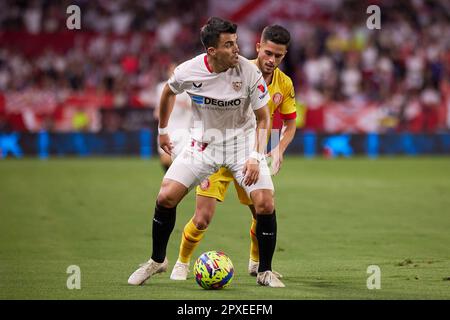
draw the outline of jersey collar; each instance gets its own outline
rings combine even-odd
[[[211,67],[208,62],[207,55],[206,53],[204,56],[204,62],[207,69],[210,73],[213,73],[213,71]]]

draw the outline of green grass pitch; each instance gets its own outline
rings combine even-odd
[[[235,266],[235,276],[230,287],[219,291],[207,291],[198,286],[192,276],[186,282],[169,281],[170,270],[176,259],[182,229],[193,213],[194,203],[193,191],[179,206],[176,225],[168,246],[169,272],[155,276],[142,287],[127,286],[127,279],[140,263],[148,259],[151,252],[151,222],[154,204],[162,176],[158,161],[133,158],[99,159],[52,159],[45,161],[30,159],[0,161],[0,299],[271,299],[450,299],[450,158],[384,158],[373,160],[362,158],[329,160],[294,158],[286,158],[282,172],[275,178],[278,225],[278,239],[273,268],[283,274],[286,288],[273,289],[256,285],[255,279],[247,274],[250,216],[248,209],[239,204],[233,187],[228,192],[226,201],[220,204],[208,232],[194,255],[209,250],[223,250],[230,256]],[[71,264],[81,268],[81,290],[68,290],[65,284],[69,276],[66,271]],[[369,290],[366,285],[368,265],[378,265],[381,271],[381,289]]]

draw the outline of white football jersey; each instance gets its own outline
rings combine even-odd
[[[208,63],[206,54],[202,54],[181,64],[177,67],[168,82],[169,87],[176,95],[186,91],[192,100],[193,123],[192,138],[205,143],[216,144],[238,139],[252,133],[256,126],[256,120],[253,111],[265,106],[270,99],[267,87],[260,71],[255,64],[239,55],[239,62],[237,66],[220,73],[213,73]]]

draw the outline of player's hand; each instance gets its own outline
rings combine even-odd
[[[258,181],[259,177],[259,171],[260,171],[259,167],[259,163],[256,159],[252,158],[249,158],[246,162],[244,166],[243,173],[245,177],[244,178],[244,184],[245,186],[249,186],[254,184]]]
[[[283,160],[283,155],[280,151],[278,147],[275,148],[267,154],[267,157],[269,157],[272,159],[271,164],[272,174],[275,175],[278,173],[281,168],[281,167]]]
[[[173,155],[172,154],[173,145],[168,134],[163,134],[165,135],[158,135],[159,143],[161,149],[169,155]]]

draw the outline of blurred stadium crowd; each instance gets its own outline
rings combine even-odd
[[[43,129],[60,132],[82,130],[95,132],[105,130],[101,109],[113,110],[135,108],[152,109],[158,101],[153,88],[164,79],[170,61],[180,62],[204,51],[198,38],[200,28],[209,16],[216,15],[237,22],[241,54],[249,58],[255,58],[254,46],[264,25],[275,23],[282,24],[292,32],[292,43],[282,69],[295,80],[301,129],[330,133],[397,132],[401,131],[433,133],[450,130],[450,2],[445,0],[380,1],[312,0],[246,0],[224,1],[216,0],[184,1],[139,0],[131,1],[52,1],[48,0],[20,1],[5,0],[0,3],[0,131],[39,131]],[[66,26],[66,8],[74,3],[81,8],[81,30],[68,30]],[[371,3],[381,7],[381,30],[369,30],[365,22],[370,15],[365,11]],[[109,130],[123,129],[119,120],[110,120]]]

